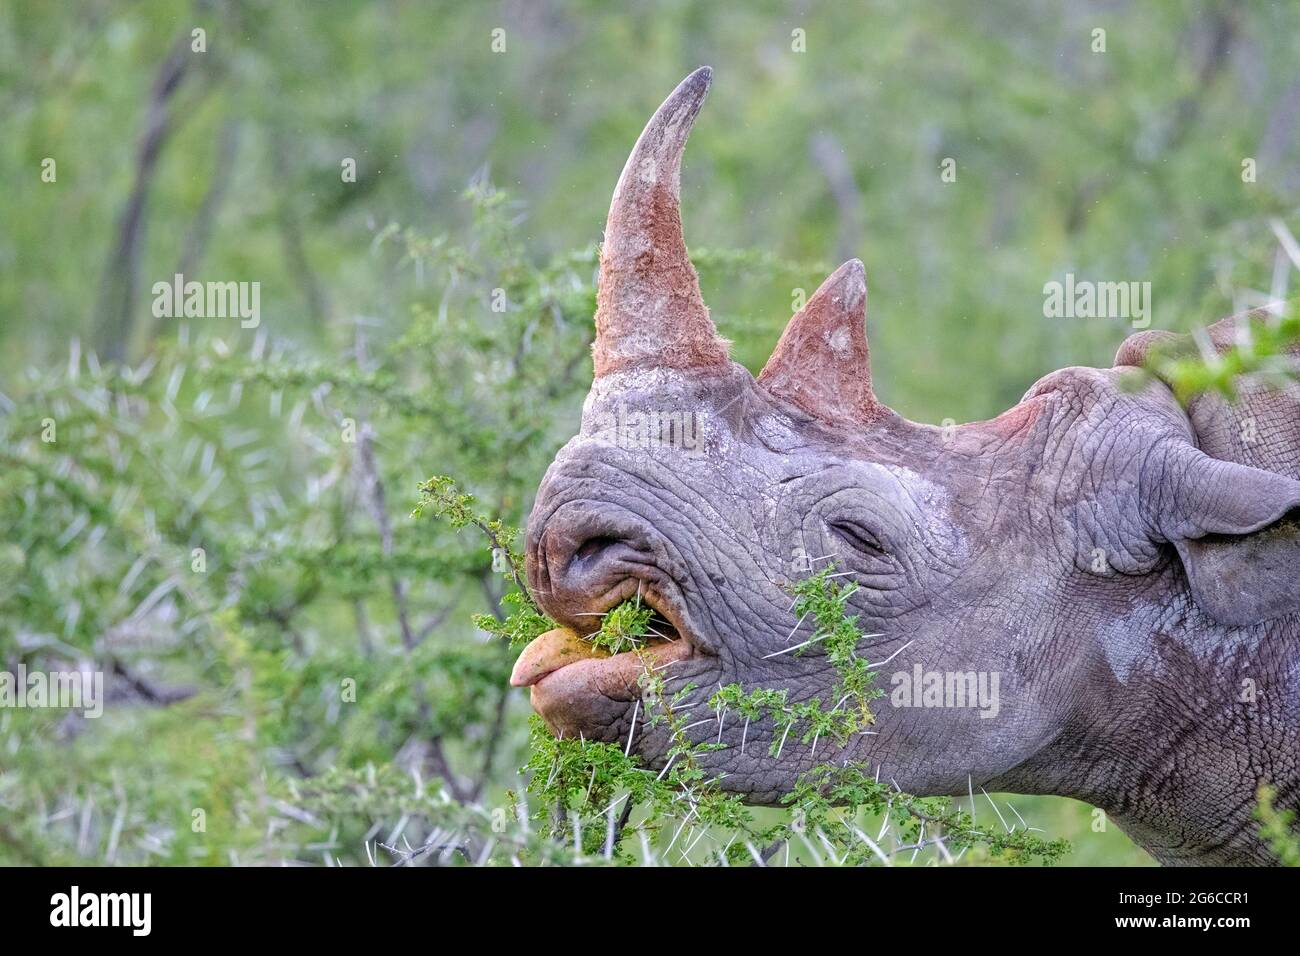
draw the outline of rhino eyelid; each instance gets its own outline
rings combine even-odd
[[[871,554],[887,555],[887,551],[873,534],[857,523],[846,521],[836,521],[829,524],[834,532],[861,551]]]

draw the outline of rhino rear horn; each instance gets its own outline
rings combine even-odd
[[[875,398],[872,388],[868,345],[865,332],[866,282],[864,265],[855,258],[842,265],[826,279],[800,311],[793,316],[757,381],[771,393],[792,402],[810,415],[833,424],[867,424],[880,418],[884,410]]]

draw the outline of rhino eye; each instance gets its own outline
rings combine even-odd
[[[885,557],[889,554],[875,535],[861,524],[851,521],[840,520],[830,523],[833,532],[861,553],[871,556]]]

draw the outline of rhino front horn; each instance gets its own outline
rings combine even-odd
[[[610,207],[601,254],[596,317],[596,337],[593,349],[596,377],[630,367],[696,368],[725,364],[728,346],[718,335],[701,296],[698,278],[687,254],[680,213],[680,165],[685,143],[711,84],[712,70],[703,66],[684,79],[653,115],[634,147],[617,184]]]
[[[814,417],[833,424],[867,424],[879,418],[885,411],[876,400],[872,389],[868,346],[865,331],[866,282],[864,264],[855,258],[842,265],[826,279],[800,311],[793,316],[757,381],[771,393],[787,400]]]

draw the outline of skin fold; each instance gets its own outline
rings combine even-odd
[[[801,656],[777,653],[812,633],[792,612],[789,585],[829,560],[861,586],[850,602],[866,637],[857,652],[880,665],[874,732],[812,749],[792,741],[770,757],[771,721],[743,726],[723,723],[724,750],[706,756],[708,769],[752,803],[773,803],[818,762],[862,761],[909,793],[963,795],[971,788],[1076,797],[1097,806],[1164,864],[1272,862],[1251,818],[1260,784],[1272,784],[1284,809],[1300,803],[1300,393],[1247,386],[1235,404],[1207,398],[1182,408],[1166,385],[1136,371],[1151,349],[1181,346],[1175,338],[1148,332],[1125,341],[1112,369],[1067,368],[1046,376],[1014,407],[994,420],[944,428],[906,421],[879,402],[872,391],[864,321],[867,290],[863,265],[855,260],[837,270],[792,321],[758,378],[725,357],[686,254],[677,202],[681,152],[712,78],[706,67],[684,80],[647,125],[616,188],[602,251],[595,376],[579,433],[559,452],[538,490],[526,537],[528,582],[543,611],[581,634],[597,629],[600,613],[639,593],[673,625],[681,639],[654,652],[673,678],[701,685],[700,701],[718,684],[788,688],[793,701],[828,696],[837,676],[816,647]],[[532,683],[533,705],[558,734],[630,743],[652,766],[661,765],[668,741],[641,721],[636,658],[580,659]],[[916,674],[983,674],[997,706],[925,705],[894,692]],[[1226,349],[1254,316],[1212,326],[1213,345]],[[695,732],[715,739],[713,723]]]

